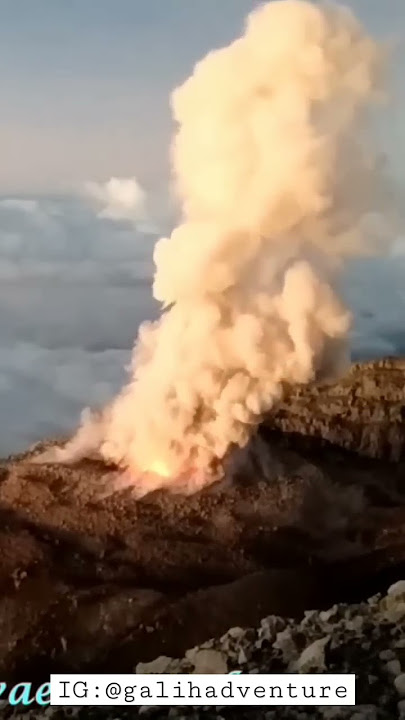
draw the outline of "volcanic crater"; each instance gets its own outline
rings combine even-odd
[[[107,496],[102,492],[113,469],[93,460],[66,466],[33,464],[32,459],[50,443],[42,443],[26,453],[3,460],[0,470],[0,585],[0,670],[3,680],[47,681],[50,670],[71,672],[102,671],[132,672],[137,662],[151,660],[162,654],[180,658],[188,648],[226,631],[230,626],[253,626],[270,613],[297,618],[307,609],[328,607],[335,603],[363,600],[405,576],[405,451],[404,400],[405,360],[389,359],[352,366],[346,377],[337,383],[286,389],[285,400],[264,421],[247,449],[233,453],[224,480],[188,497],[157,490],[137,501],[128,489]]]

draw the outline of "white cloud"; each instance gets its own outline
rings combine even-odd
[[[153,270],[152,257],[153,246],[157,236],[129,222],[107,220],[94,212],[94,208],[88,204],[87,198],[78,196],[63,198],[43,198],[35,200],[12,198],[0,198],[0,279],[6,281],[21,277],[49,277],[54,273],[63,282],[70,282],[77,276],[83,281],[93,276],[102,280],[105,274],[118,276],[122,274],[139,279],[141,274],[146,279],[150,279]]]
[[[128,221],[143,229],[148,229],[150,225],[147,208],[147,195],[135,177],[125,178],[112,177],[108,181],[103,183],[91,182],[86,183],[84,187],[85,194],[99,205],[98,217],[118,221],[122,220]]]
[[[140,321],[157,315],[150,288],[153,268],[152,260],[154,236],[142,232],[133,225],[99,217],[82,196],[63,198],[0,198],[0,421],[3,427],[0,439],[0,455],[19,450],[38,439],[73,429],[84,406],[102,404],[116,393],[124,379],[125,368]]]
[[[116,393],[124,379],[124,367],[128,360],[129,352],[122,350],[108,350],[97,353],[73,347],[50,350],[31,343],[16,343],[7,347],[0,345],[0,417],[2,421],[2,432],[0,438],[0,456],[23,450],[38,440],[63,434],[71,429],[78,423],[84,406],[102,406]]]

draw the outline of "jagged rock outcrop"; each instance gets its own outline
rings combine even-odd
[[[396,461],[405,459],[405,359],[395,358],[387,358],[377,361],[353,365],[347,375],[338,382],[285,389],[285,398],[276,412],[271,414],[266,422],[269,427],[278,429],[284,433],[299,435],[303,438],[312,438],[325,441],[365,456]]]

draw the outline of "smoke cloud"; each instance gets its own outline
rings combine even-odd
[[[387,230],[383,222],[375,223],[375,214],[384,212],[386,200],[382,167],[370,149],[369,110],[380,101],[383,53],[347,9],[300,0],[275,0],[250,14],[243,35],[229,46],[211,53],[197,64],[191,77],[172,94],[172,106],[177,128],[172,151],[174,175],[182,207],[182,221],[169,238],[160,239],[155,248],[154,296],[164,307],[159,321],[141,326],[133,355],[130,380],[119,396],[100,415],[88,414],[74,439],[54,458],[66,462],[95,452],[129,470],[133,478],[145,477],[145,490],[154,474],[154,485],[172,486],[174,479],[186,471],[209,478],[209,469],[222,461],[231,445],[244,446],[262,417],[280,398],[285,383],[303,383],[342,372],[348,360],[347,339],[352,317],[339,296],[339,271],[346,255],[360,253],[380,242]]]

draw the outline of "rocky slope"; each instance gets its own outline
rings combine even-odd
[[[40,448],[2,462],[0,490],[0,675],[2,679],[48,679],[49,663],[54,671],[116,670],[132,672],[137,663],[150,661],[160,655],[181,658],[187,649],[221,635],[233,626],[257,626],[264,616],[300,617],[307,608],[328,608],[336,602],[359,602],[405,575],[405,517],[403,399],[405,361],[387,360],[355,367],[341,383],[292,391],[277,412],[267,419],[247,450],[232,455],[225,480],[189,498],[156,492],[136,502],[128,490],[105,497],[110,469],[97,462],[84,462],[72,467],[40,466],[30,462]]]
[[[138,664],[136,673],[225,673],[237,670],[244,674],[261,673],[356,673],[356,707],[344,707],[238,707],[202,708],[178,707],[175,712],[166,708],[147,709],[151,718],[213,718],[227,720],[244,717],[259,720],[389,720],[405,717],[405,581],[400,581],[389,588],[385,596],[377,595],[365,602],[352,605],[336,605],[325,611],[308,610],[300,621],[271,616],[263,619],[257,628],[232,628],[220,638],[213,639],[196,648],[191,649],[179,660],[161,657],[149,664]]]
[[[337,383],[290,389],[286,388],[286,397],[276,413],[269,417],[267,424],[272,428],[276,428],[284,433],[298,436],[299,447],[303,446],[301,438],[309,438],[331,443],[366,457],[386,459],[396,462],[405,459],[405,398],[404,393],[405,359],[387,358],[378,361],[353,365],[347,376]],[[309,444],[304,441],[304,446]]]

